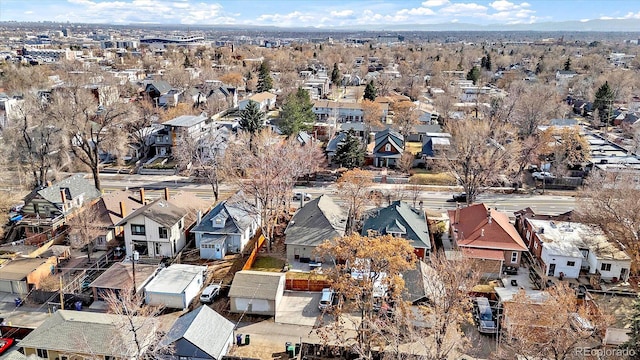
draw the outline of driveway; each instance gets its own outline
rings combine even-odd
[[[275,322],[278,323],[298,325],[309,326],[314,326],[320,314],[318,307],[319,301],[321,296],[321,292],[309,292],[285,291],[284,295],[276,311]]]

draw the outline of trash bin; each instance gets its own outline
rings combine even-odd
[[[300,343],[296,343],[295,346],[295,351],[294,356],[298,356],[299,352],[300,354],[301,345]]]
[[[295,349],[293,345],[290,344],[287,349],[287,354],[290,359],[294,358],[295,355],[294,354]]]
[[[242,344],[242,334],[237,334],[236,339],[238,347],[239,346],[243,345]]]
[[[21,306],[23,302],[22,299],[18,298],[16,298],[14,299],[15,305],[16,307],[20,307]]]
[[[82,302],[80,301],[76,301],[74,304],[76,312],[77,311],[81,311],[82,309]]]
[[[289,342],[285,342],[285,351],[286,353],[291,345],[291,343]]]
[[[251,335],[247,334],[245,336],[245,343],[243,344],[248,345],[250,344],[250,336]]]

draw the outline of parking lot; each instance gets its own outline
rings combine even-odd
[[[316,325],[316,322],[320,313],[318,306],[321,294],[320,292],[301,292],[285,291],[284,295],[277,309],[275,319],[275,323],[291,324],[295,325],[312,326]]]

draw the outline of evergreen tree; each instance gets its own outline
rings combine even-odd
[[[571,69],[571,61],[570,57],[568,57],[564,64],[564,70],[566,71],[570,71]]]
[[[260,110],[258,102],[250,100],[247,105],[245,109],[241,111],[240,126],[246,131],[252,134],[256,133],[262,129],[265,116],[265,113]]]
[[[377,90],[373,82],[373,80],[372,80],[366,85],[363,96],[365,100],[367,100],[374,101],[377,95]]]
[[[476,66],[475,66],[467,73],[466,78],[468,80],[472,80],[474,85],[476,85],[480,77],[480,71],[478,67]]]
[[[629,352],[630,354],[632,350],[636,355],[640,354],[640,297],[638,297],[634,303],[631,318],[630,328],[628,333],[629,339],[622,346],[626,349],[630,350]]]
[[[283,104],[281,114],[280,130],[286,135],[296,134],[300,131],[308,131],[312,129],[313,124],[316,120],[316,116],[313,112],[313,104],[310,99],[309,93],[300,87],[296,92],[288,95]]]
[[[491,71],[492,67],[492,64],[490,54],[487,54],[486,57],[485,62],[485,66],[484,68],[489,71]]]
[[[342,78],[342,76],[338,67],[337,63],[334,63],[333,69],[331,75],[331,82],[337,86],[339,86],[341,82]]]
[[[598,110],[599,117],[601,122],[608,124],[612,105],[614,98],[613,92],[606,81],[602,86],[598,88],[595,95],[594,108]]]
[[[333,161],[343,167],[351,169],[355,167],[359,167],[364,162],[364,149],[354,130],[350,129],[346,134],[344,141],[338,145]]]
[[[269,65],[265,60],[261,64],[259,71],[257,89],[258,92],[265,92],[271,90],[273,87],[273,83],[272,79],[270,75],[270,69]]]
[[[480,65],[482,69],[486,68],[486,63],[487,59],[486,56],[483,56],[481,59],[481,63]]]
[[[191,61],[190,60],[188,56],[189,55],[185,53],[184,56],[185,54],[185,59],[183,65],[184,68],[188,68],[192,67]]]

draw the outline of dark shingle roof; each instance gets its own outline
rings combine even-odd
[[[222,353],[226,346],[227,341],[234,328],[234,324],[207,306],[202,305],[198,308],[184,315],[177,319],[165,337],[161,340],[161,346],[165,347],[169,346],[182,338],[208,354],[214,359],[221,359],[224,354]]]
[[[309,202],[299,209],[289,223],[285,231],[285,245],[298,245],[317,246],[326,240],[330,240],[344,235],[347,221],[347,215],[343,208],[338,205],[327,195],[321,195],[321,196]]]
[[[100,197],[101,193],[97,190],[92,182],[84,178],[83,174],[77,174],[53,184],[50,186],[37,191],[40,196],[46,200],[54,204],[62,204],[61,189],[68,189],[67,196],[71,196],[67,200],[75,199],[82,194],[85,202]]]
[[[217,234],[242,234],[253,222],[257,222],[256,214],[258,213],[255,207],[242,199],[242,193],[236,193],[233,196],[217,205],[202,218],[201,222],[192,229],[191,232],[197,232]],[[226,219],[224,228],[217,228],[213,226],[212,220],[221,213]]]
[[[140,215],[142,215],[164,226],[170,227],[176,224],[179,220],[187,215],[188,211],[169,202],[163,199],[159,199],[138,209],[121,220],[117,225],[121,225],[131,219]]]
[[[397,232],[401,232],[403,227],[406,230],[402,237],[407,239],[414,248],[425,248],[430,249],[431,245],[427,222],[423,213],[410,207],[408,204],[401,201],[395,201],[388,207],[379,209],[377,213],[365,220],[362,231],[362,235],[367,235],[370,230],[375,231],[382,235],[388,234],[388,231]]]

